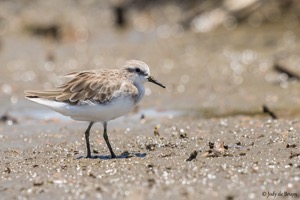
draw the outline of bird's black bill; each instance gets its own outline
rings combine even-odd
[[[150,75],[148,78],[148,81],[158,85],[164,88],[167,88],[162,84],[160,83],[152,77]]]

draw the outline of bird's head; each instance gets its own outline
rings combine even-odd
[[[141,61],[135,60],[129,60],[131,61],[127,61],[123,67],[123,71],[124,69],[127,73],[127,77],[136,83],[140,83],[151,82],[165,88],[165,86],[164,85],[160,83],[151,76],[150,75],[150,70],[147,64]]]

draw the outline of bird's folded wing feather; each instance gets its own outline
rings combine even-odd
[[[75,103],[89,100],[96,101],[102,103],[110,100],[117,95],[120,91],[121,87],[129,92],[137,93],[137,88],[133,85],[126,79],[121,77],[120,71],[116,70],[101,70],[97,71],[93,71],[75,72],[65,76],[72,79],[55,89],[43,91],[25,91],[26,96],[29,98],[41,98],[58,101],[65,102]]]

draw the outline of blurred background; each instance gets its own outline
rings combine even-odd
[[[280,116],[290,117],[300,113],[300,85],[298,81],[300,76],[300,49],[299,32],[300,2],[296,0],[193,0],[189,1],[177,0],[123,0],[107,1],[87,0],[83,1],[73,0],[62,1],[58,0],[45,1],[41,0],[0,0],[0,115],[7,113],[21,114],[39,106],[25,100],[23,91],[27,89],[48,89],[59,85],[63,81],[58,77],[73,71],[120,67],[126,60],[137,59],[146,62],[151,68],[151,74],[168,87],[164,90],[151,84],[146,84],[146,97],[141,103],[141,109],[154,108],[160,110],[177,110],[195,114],[201,117],[231,116],[240,114],[253,115],[262,114],[264,105]]]

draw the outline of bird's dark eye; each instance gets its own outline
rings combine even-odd
[[[136,68],[135,70],[137,73],[141,72],[140,68]]]

